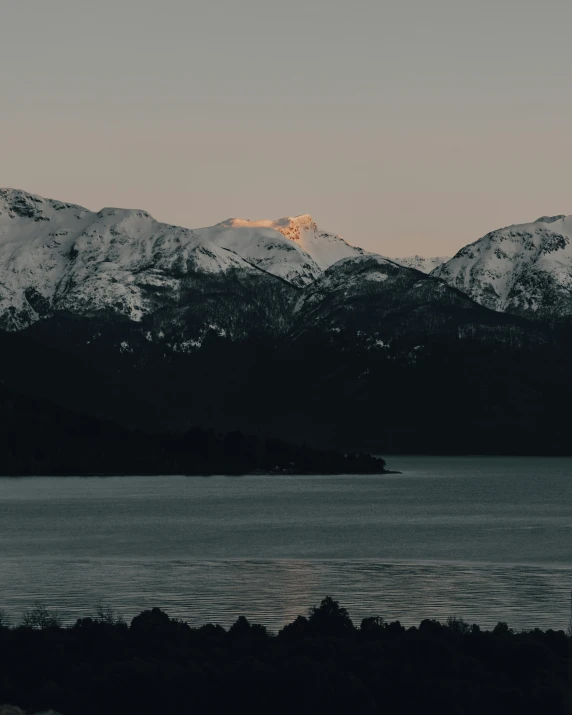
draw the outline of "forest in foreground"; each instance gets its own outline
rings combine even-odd
[[[93,617],[83,618],[65,628],[56,613],[39,604],[25,613],[22,623],[14,626],[0,615],[0,701],[31,713],[52,710],[63,715],[184,715],[198,713],[339,713],[476,714],[570,713],[572,707],[571,630],[533,630],[516,632],[502,621],[490,632],[452,616],[445,624],[427,619],[414,628],[374,617],[366,618],[357,626],[339,603],[327,596],[322,602],[275,634],[241,616],[228,630],[213,623],[194,628],[156,608],[139,613],[129,624],[101,604]]]

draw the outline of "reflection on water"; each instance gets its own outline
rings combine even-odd
[[[160,606],[172,615],[195,625],[216,621],[228,627],[241,613],[276,630],[317,603],[324,595],[331,595],[340,600],[357,623],[365,616],[378,615],[410,625],[418,624],[423,618],[445,619],[452,614],[488,628],[502,619],[514,627],[566,628],[568,620],[572,570],[519,566],[494,566],[443,564],[382,563],[375,561],[232,560],[228,561],[143,561],[139,560],[27,561],[6,560],[2,564],[2,584],[0,588],[0,603],[16,621],[36,598],[60,611],[67,621],[93,613],[95,603],[102,598],[128,619],[144,608]]]
[[[566,627],[569,615],[569,594],[572,587],[572,459],[427,458],[390,458],[389,465],[404,474],[383,476],[202,478],[166,477],[86,479],[76,478],[0,479],[0,603],[16,620],[35,599],[60,610],[68,620],[93,612],[93,603],[103,598],[127,618],[155,604],[196,625],[210,620],[227,625],[241,613],[276,630],[329,594],[340,600],[357,622],[364,616],[377,615],[415,625],[424,617],[444,619],[452,614],[487,627],[505,619],[514,627]]]

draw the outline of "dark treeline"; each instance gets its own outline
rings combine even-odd
[[[256,472],[311,474],[359,473],[378,474],[385,472],[385,461],[368,455],[344,454],[331,450],[318,450],[305,445],[293,445],[280,440],[245,435],[238,430],[224,434],[195,427],[182,434],[148,434],[139,430],[130,430],[111,422],[73,413],[48,401],[25,396],[0,385],[0,475],[169,474],[242,474]]]
[[[506,623],[499,623],[491,632],[451,617],[445,625],[430,619],[410,628],[375,617],[366,618],[356,628],[346,610],[328,596],[305,617],[300,616],[275,635],[241,617],[227,630],[212,623],[195,629],[155,608],[141,613],[128,625],[102,606],[94,618],[83,618],[63,629],[56,614],[39,606],[26,613],[22,626],[0,625],[0,700],[33,712],[52,709],[67,715],[185,715],[193,713],[333,713],[476,714],[570,713],[572,708],[571,639],[563,630],[513,632]]]

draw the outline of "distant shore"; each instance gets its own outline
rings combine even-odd
[[[377,472],[317,472],[309,472],[282,470],[278,471],[268,470],[256,470],[248,472],[239,472],[187,473],[135,472],[131,473],[119,472],[51,473],[22,473],[0,474],[0,478],[20,478],[29,477],[34,478],[65,477],[97,477],[101,478],[108,477],[194,477],[206,478],[220,476],[229,477],[268,476],[268,477],[287,476],[372,476],[370,477],[403,474],[396,470],[388,470]]]

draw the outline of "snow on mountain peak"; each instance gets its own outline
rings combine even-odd
[[[296,241],[300,241],[304,231],[317,231],[318,229],[317,225],[310,214],[303,214],[295,217],[285,217],[274,222],[274,227],[289,239]]]
[[[454,305],[474,309],[473,301],[444,285],[448,283],[484,305],[502,311],[543,316],[572,316],[572,216],[543,216],[529,224],[515,225],[494,231],[458,252],[454,259],[414,257],[391,259],[356,248],[337,235],[321,230],[310,214],[254,221],[233,217],[214,226],[192,230],[159,222],[144,210],[107,207],[96,213],[77,205],[44,198],[17,189],[0,189],[0,329],[20,330],[54,314],[126,319],[139,322],[138,329],[161,338],[179,332],[195,346],[211,329],[233,337],[247,335],[251,327],[288,330],[294,317],[297,321],[327,315],[333,328],[342,324],[335,315],[347,315],[348,325],[357,318],[367,327],[398,313],[406,303],[416,312],[419,306]],[[436,282],[418,271],[443,279]],[[422,308],[423,321],[431,308]]]
[[[559,317],[572,315],[572,216],[557,215],[552,217],[544,216],[531,223],[513,225],[490,232],[475,242],[463,248],[448,262],[437,268],[431,273],[468,294],[481,304],[499,311],[542,317]]]
[[[6,212],[11,219],[33,219],[37,221],[48,220],[57,212],[64,210],[69,210],[79,212],[86,212],[86,209],[77,205],[46,198],[18,189],[6,188],[0,188],[0,212]]]
[[[337,236],[320,231],[309,214],[275,220],[254,221],[230,219],[215,226],[194,230],[160,223],[143,210],[106,207],[96,213],[77,205],[45,198],[16,189],[0,189],[0,323],[9,329],[21,329],[54,310],[69,310],[85,314],[111,309],[133,320],[141,320],[157,302],[159,294],[175,302],[182,281],[188,284],[187,276],[223,274],[232,269],[254,276],[257,271],[277,277],[299,288],[315,280],[331,264],[342,258],[363,253]]]
[[[251,264],[296,286],[301,287],[316,279],[321,273],[321,269],[309,254],[302,249],[296,242],[288,240],[283,234],[274,228],[274,222],[268,221],[253,222],[239,219],[230,219],[214,226],[196,229],[197,235],[235,254]]]
[[[304,230],[317,230],[317,226],[310,214],[303,214],[295,217],[285,217],[275,220],[261,219],[263,220],[253,220],[237,218],[231,218],[217,225],[222,226],[236,228],[248,228],[253,229],[262,228],[271,229],[279,232],[288,239],[295,241],[299,241]]]
[[[303,214],[302,215],[291,217],[285,217],[274,220],[263,219],[259,220],[254,220],[238,218],[230,218],[217,225],[221,225],[234,227],[261,228],[270,228],[279,231],[285,235],[289,232],[299,230],[303,227],[308,227],[316,225],[310,214]]]
[[[229,219],[218,226],[226,226],[248,228],[262,228],[271,229],[278,232],[301,248],[305,253],[311,257],[320,270],[324,270],[339,260],[350,256],[361,255],[366,253],[363,249],[350,245],[341,236],[323,231],[317,225],[310,214],[303,214],[298,216],[281,218],[276,220],[261,220],[253,221],[242,219]]]
[[[189,229],[163,224],[152,218],[146,211],[107,207],[96,213],[79,206],[34,196],[18,190],[2,189],[0,193],[0,325],[18,331],[53,310],[68,310],[82,314],[92,314],[102,310],[111,310],[137,321],[155,306],[158,299],[175,301],[188,275],[224,273],[232,269],[251,272],[257,269],[238,255],[205,239]]]

